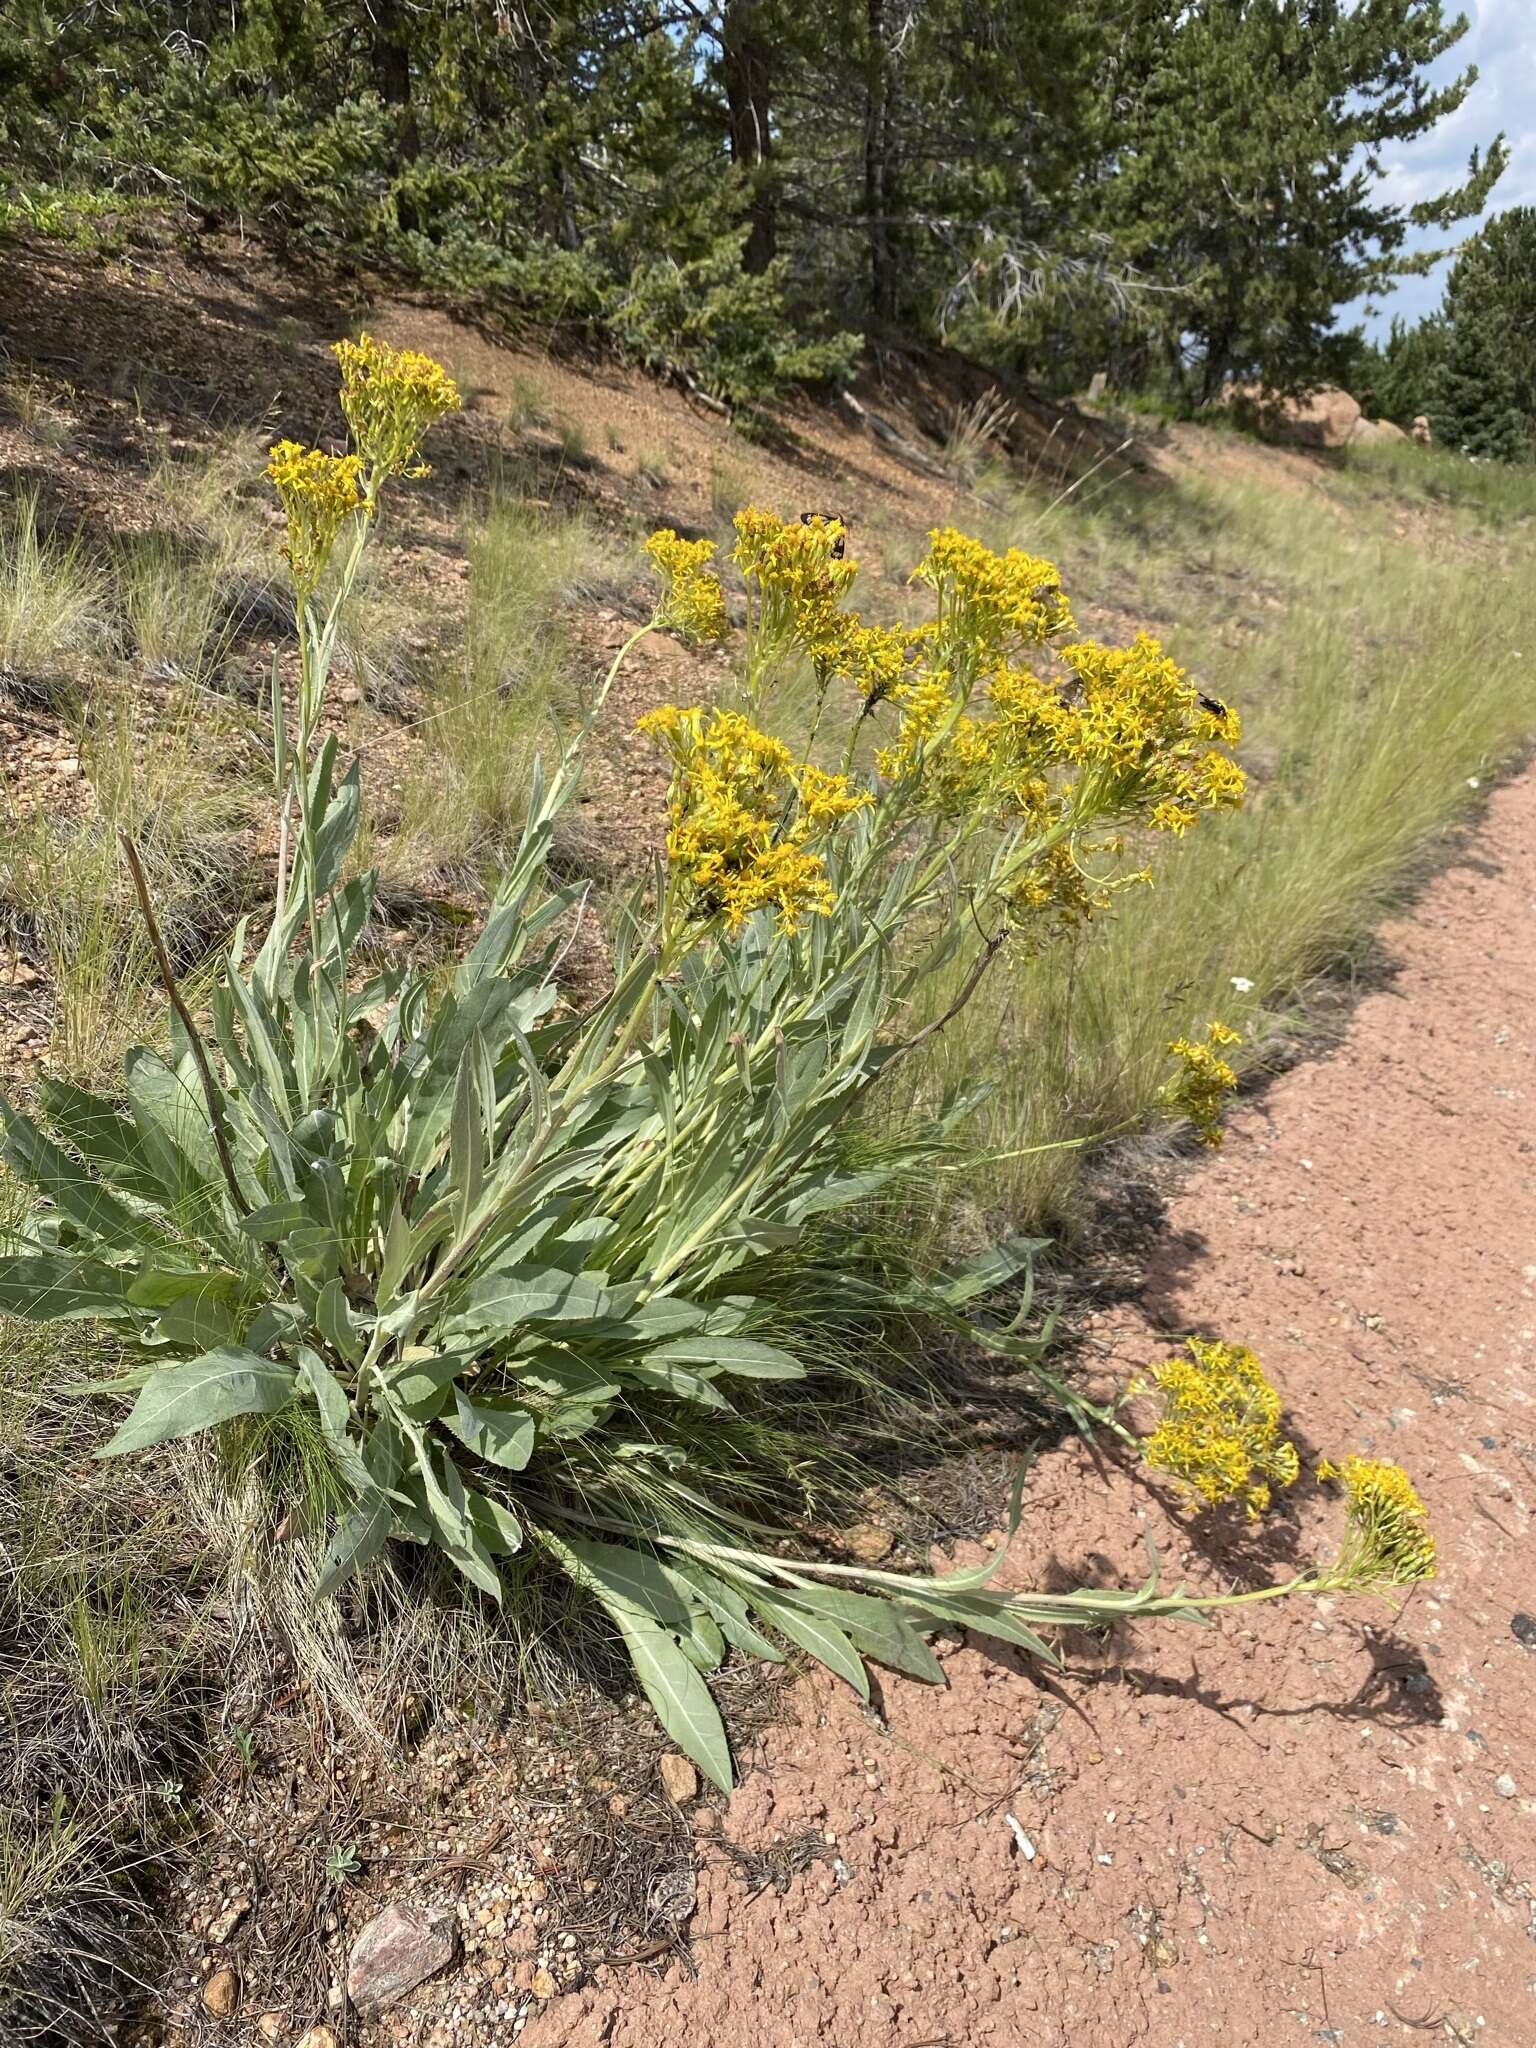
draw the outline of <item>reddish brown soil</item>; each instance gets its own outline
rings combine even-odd
[[[553,2006],[529,2034],[545,2048],[653,2048],[685,2040],[731,2048],[970,2048],[970,2044],[1360,2043],[1414,2038],[1527,2044],[1536,2038],[1536,1639],[1531,1517],[1536,1478],[1530,1391],[1536,1331],[1536,1132],[1531,1115],[1536,1005],[1536,773],[1495,795],[1484,830],[1385,941],[1397,972],[1362,1002],[1338,1051],[1293,1071],[1235,1117],[1225,1151],[1179,1192],[1148,1268],[1141,1311],[1106,1314],[1094,1329],[1107,1369],[1125,1375],[1181,1330],[1217,1333],[1253,1344],[1284,1391],[1303,1458],[1362,1449],[1402,1462],[1424,1492],[1440,1542],[1441,1574],[1394,1615],[1377,1603],[1296,1600],[1231,1612],[1207,1633],[1151,1624],[1073,1647],[1061,1682],[969,1643],[945,1651],[948,1691],[886,1679],[882,1721],[831,1680],[806,1682],[800,1723],[769,1735],[766,1761],[720,1815],[698,1815],[705,1853],[692,1939],[699,1975],[621,1973]],[[1339,1516],[1328,1495],[1307,1483],[1258,1536],[1179,1518],[1136,1474],[1071,1443],[1040,1461],[1011,1568],[1022,1585],[1138,1575],[1151,1534],[1173,1574],[1209,1591],[1265,1584],[1330,1544]],[[825,1853],[784,1892],[749,1894],[707,1837],[721,1827],[733,1842],[798,1860],[814,1837]],[[1016,1846],[1012,1813],[1037,1853]]]

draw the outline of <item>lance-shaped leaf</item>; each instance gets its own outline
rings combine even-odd
[[[789,1352],[748,1338],[725,1336],[681,1336],[647,1353],[647,1362],[654,1365],[678,1365],[695,1372],[708,1368],[738,1376],[772,1380],[796,1380],[805,1378],[805,1368]]]
[[[0,1120],[5,1134],[0,1156],[24,1180],[91,1239],[103,1245],[124,1248],[160,1241],[162,1234],[152,1221],[133,1211],[73,1157],[46,1137],[32,1121],[0,1098]]]
[[[355,758],[338,788],[332,788],[332,775],[337,748],[335,736],[327,739],[313,770],[308,796],[313,830],[314,896],[323,898],[334,886],[357,830],[361,803],[360,764]]]
[[[53,1079],[44,1082],[39,1094],[46,1117],[54,1129],[104,1178],[126,1192],[141,1199],[156,1200],[164,1194],[135,1125],[112,1104],[66,1081]]]
[[[709,1378],[679,1365],[649,1359],[636,1363],[625,1362],[619,1369],[623,1380],[666,1393],[698,1406],[724,1412],[734,1412],[732,1405],[713,1385]]]
[[[395,1515],[390,1503],[380,1494],[368,1493],[341,1516],[322,1560],[316,1583],[316,1595],[323,1597],[335,1591],[381,1552],[394,1527]]]
[[[689,1559],[670,1567],[674,1575],[684,1579],[696,1590],[728,1641],[743,1653],[771,1663],[784,1663],[786,1654],[752,1625],[745,1597],[697,1561]]]
[[[793,1605],[776,1591],[773,1596],[754,1594],[752,1603],[760,1617],[834,1673],[845,1679],[866,1703],[870,1695],[869,1679],[861,1658],[846,1633],[831,1620]]]
[[[0,1256],[0,1310],[30,1321],[46,1322],[75,1319],[137,1320],[138,1313],[127,1297],[133,1273],[65,1253],[39,1252]]]
[[[471,1513],[471,1500],[452,1456],[436,1454],[419,1432],[412,1431],[418,1469],[425,1492],[426,1503],[448,1559],[466,1580],[499,1602],[503,1589],[488,1547]]]
[[[188,1436],[240,1415],[274,1412],[288,1400],[296,1384],[293,1370],[237,1346],[224,1346],[185,1363],[159,1369],[144,1386],[132,1412],[98,1456],[119,1455],[171,1439]]]
[[[366,1349],[363,1337],[352,1314],[343,1285],[339,1278],[331,1278],[321,1290],[315,1309],[316,1325],[321,1334],[343,1360],[351,1364],[359,1363]]]
[[[860,1653],[892,1669],[925,1682],[943,1684],[946,1678],[941,1665],[909,1621],[890,1600],[827,1586],[801,1587],[779,1596],[781,1609],[788,1604],[834,1622],[843,1629]]]
[[[598,1276],[583,1272],[571,1273],[556,1267],[545,1268],[528,1266],[486,1276],[470,1285],[454,1302],[454,1312],[446,1327],[449,1333],[478,1332],[490,1335],[514,1333],[528,1321],[592,1320],[609,1314],[612,1305],[609,1293]]]
[[[673,1742],[726,1792],[733,1783],[729,1747],[719,1714],[702,1676],[682,1644],[693,1635],[697,1611],[675,1579],[654,1558],[616,1544],[554,1541],[545,1539],[571,1577],[601,1603],[617,1623],[646,1696]]]

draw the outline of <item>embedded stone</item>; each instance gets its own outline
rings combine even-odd
[[[679,1806],[698,1796],[699,1789],[699,1777],[694,1765],[685,1757],[677,1753],[667,1753],[660,1758],[658,1769],[663,1787],[669,1798]]]
[[[362,2012],[375,2011],[396,2001],[421,1984],[449,1967],[457,1954],[457,1932],[454,1917],[390,1903],[364,1927],[351,1947],[346,1988],[350,2000]]]
[[[234,1967],[224,1966],[215,1970],[209,1977],[202,1988],[201,1997],[205,2009],[215,2018],[228,2019],[235,2013],[239,2000],[239,1977]]]

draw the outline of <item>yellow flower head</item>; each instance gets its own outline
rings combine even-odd
[[[336,456],[286,440],[272,447],[266,471],[287,517],[288,535],[284,552],[297,589],[306,596],[317,583],[343,524],[350,515],[363,508],[362,463],[358,455]]]
[[[856,790],[845,775],[827,772],[806,763],[793,771],[799,799],[800,813],[815,832],[820,832],[838,823],[856,811],[870,805],[873,800],[870,792]]]
[[[1210,1505],[1240,1499],[1252,1518],[1269,1506],[1272,1485],[1289,1486],[1298,1477],[1299,1461],[1293,1444],[1280,1436],[1281,1400],[1253,1353],[1242,1346],[1190,1338],[1184,1355],[1173,1356],[1151,1370],[1153,1383],[1164,1404],[1161,1422],[1140,1446],[1146,1464],[1175,1478],[1198,1500]]]
[[[916,771],[931,752],[935,743],[958,716],[959,706],[949,669],[917,669],[892,688],[891,697],[901,714],[895,743],[879,751],[876,762],[881,775],[894,781]]]
[[[1346,1490],[1348,1529],[1337,1566],[1329,1576],[1336,1585],[1355,1589],[1412,1584],[1436,1575],[1436,1545],[1428,1529],[1426,1509],[1406,1474],[1393,1463],[1351,1456],[1340,1467],[1323,1460],[1318,1469],[1319,1479],[1340,1481]]]
[[[1089,771],[1118,808],[1158,829],[1182,836],[1202,811],[1235,808],[1242,802],[1247,778],[1235,762],[1211,747],[1212,740],[1234,745],[1242,733],[1237,713],[1198,692],[1186,673],[1144,632],[1129,647],[1113,648],[1089,641],[1063,646],[1059,657],[1074,678],[1075,700],[1055,735],[1062,757]]]
[[[727,625],[724,597],[718,578],[707,568],[716,551],[710,540],[687,541],[668,528],[652,533],[645,548],[663,579],[663,595],[658,611],[659,622],[698,644],[722,639]]]
[[[1241,1036],[1219,1021],[1212,1020],[1203,1043],[1182,1038],[1169,1042],[1168,1050],[1180,1063],[1180,1071],[1163,1092],[1164,1105],[1172,1113],[1187,1116],[1199,1142],[1213,1148],[1219,1147],[1223,1138],[1221,1111],[1226,1097],[1238,1087],[1238,1076],[1229,1062],[1221,1056],[1221,1048],[1241,1044]]]
[[[838,615],[847,621],[834,642],[819,647],[813,643],[810,648],[813,658],[825,658],[832,671],[852,683],[859,692],[866,712],[892,696],[911,674],[911,664],[926,637],[921,629],[894,628],[865,624],[853,615]]]
[[[1074,623],[1056,566],[1015,547],[1000,556],[975,539],[949,527],[931,531],[929,552],[913,573],[913,580],[927,582],[939,596],[940,630],[971,647],[978,656],[996,658],[1018,644],[1040,644]]]
[[[356,448],[366,463],[380,475],[427,475],[428,467],[418,459],[421,439],[433,423],[461,406],[459,389],[440,363],[420,352],[395,349],[365,333],[357,342],[341,341],[333,346],[342,374],[341,402]]]
[[[836,898],[816,843],[872,799],[843,778],[795,761],[788,748],[737,713],[665,706],[641,717],[638,730],[658,740],[672,757],[674,772],[669,804],[668,857],[690,900],[691,914],[703,921],[719,918],[732,935],[759,909],[774,908],[781,931],[793,933],[806,915],[829,913]]]
[[[846,531],[841,521],[818,516],[809,522],[787,521],[753,506],[735,515],[737,540],[732,554],[754,600],[754,630],[767,650],[776,652],[797,636],[825,669],[837,662],[850,621],[839,606],[857,572],[857,563],[841,555]]]

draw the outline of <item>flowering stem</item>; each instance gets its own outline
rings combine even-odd
[[[213,1140],[236,1214],[242,1218],[252,1213],[238,1181],[220,1094],[200,1033],[180,991],[154,910],[137,848],[125,828],[118,827],[118,840],[131,876],[141,912],[167,995],[185,1032],[199,1075]]]

